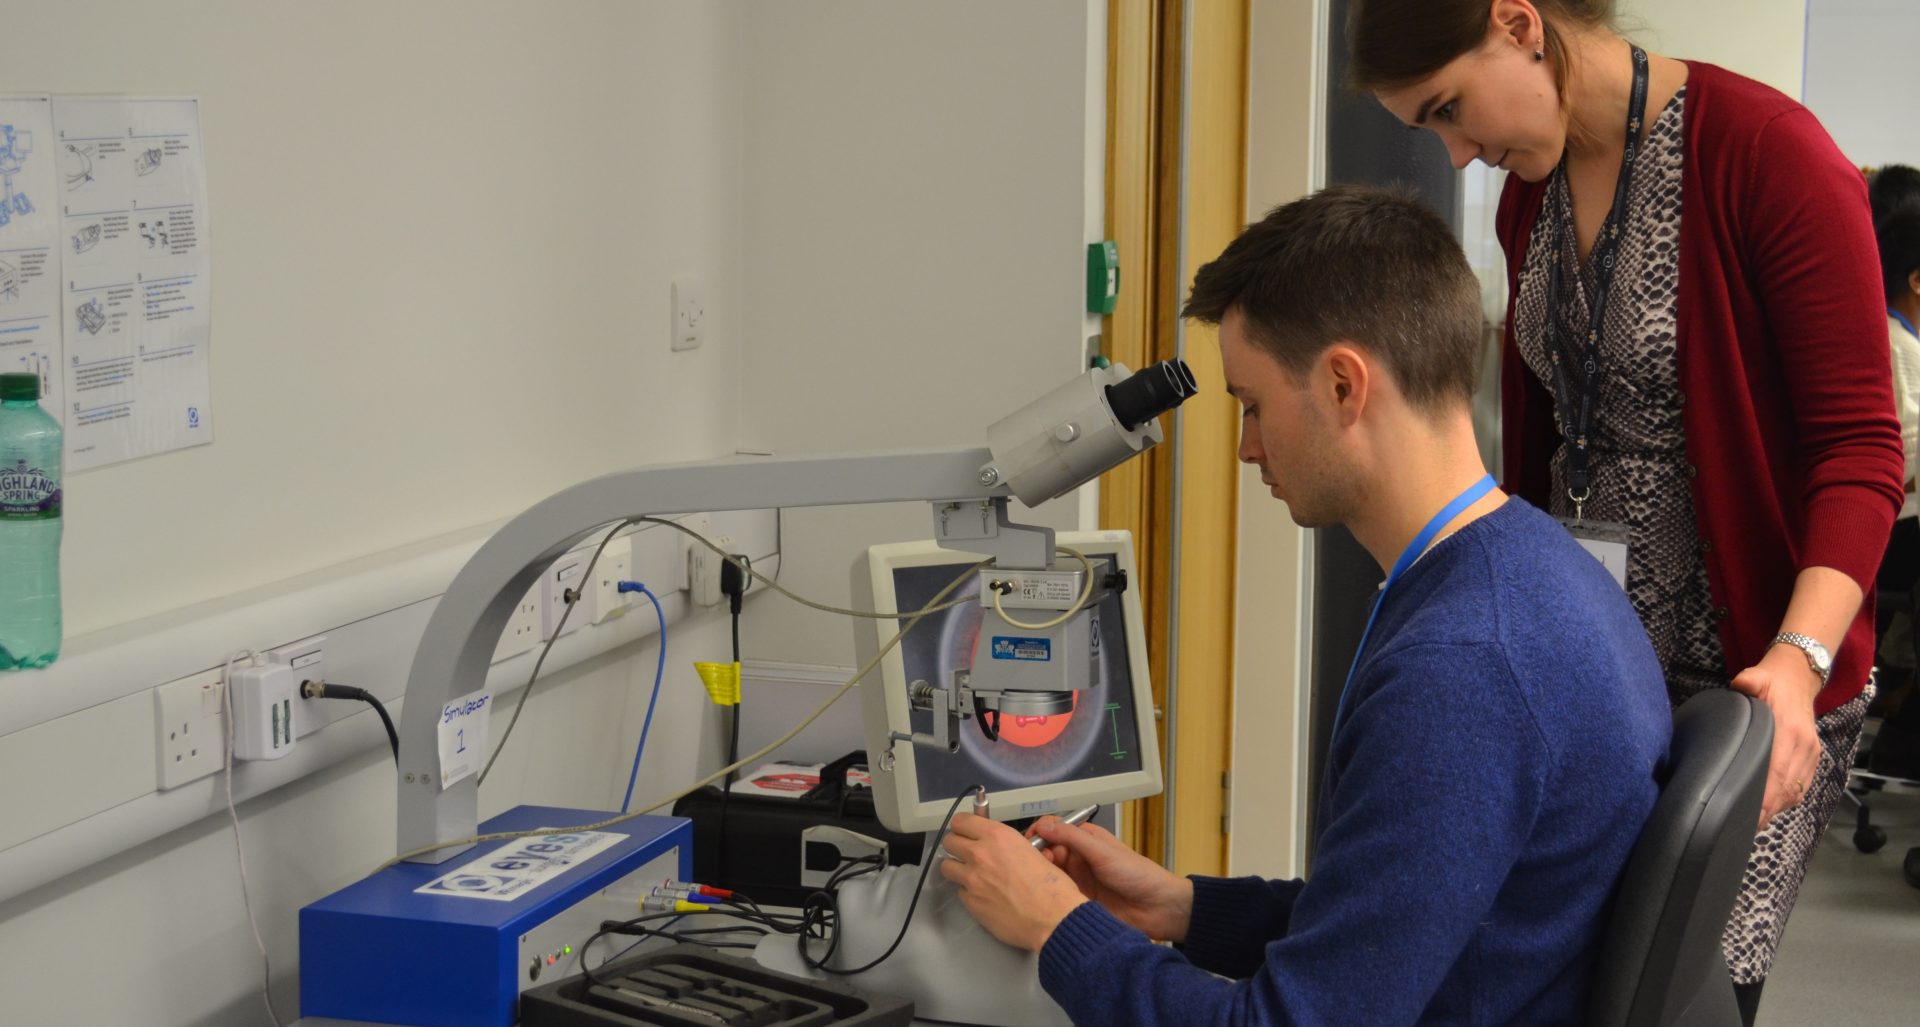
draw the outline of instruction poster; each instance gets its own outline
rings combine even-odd
[[[43,406],[64,422],[69,473],[212,441],[210,398],[210,267],[205,176],[198,106],[195,99],[75,96],[0,96],[0,337],[0,369],[41,373]]]
[[[0,373],[38,373],[45,410],[59,414],[64,378],[59,369],[62,352],[60,310],[59,195],[51,152],[55,147],[50,97],[0,97]]]

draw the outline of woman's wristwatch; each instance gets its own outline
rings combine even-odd
[[[1788,644],[1801,650],[1805,655],[1810,666],[1819,677],[1823,687],[1828,683],[1832,669],[1832,657],[1828,650],[1816,640],[1808,636],[1792,632],[1782,632],[1773,639],[1773,644]]]

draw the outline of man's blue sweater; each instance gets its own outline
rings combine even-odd
[[[1094,903],[1083,904],[1060,924],[1040,953],[1040,982],[1079,1025],[1484,1024],[1577,1022],[1581,1019],[1610,897],[1657,794],[1654,772],[1666,754],[1672,722],[1662,675],[1644,630],[1622,590],[1558,523],[1516,498],[1433,546],[1387,593],[1334,731],[1323,788],[1314,874],[1309,882],[1195,877],[1191,927],[1181,950],[1156,945]]]

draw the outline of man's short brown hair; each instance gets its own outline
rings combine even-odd
[[[1404,192],[1357,186],[1336,186],[1276,208],[1243,231],[1217,258],[1199,269],[1182,316],[1217,325],[1235,308],[1243,312],[1250,341],[1272,355],[1290,374],[1303,375],[1322,351],[1337,341],[1355,342],[1380,359],[1412,406],[1430,413],[1470,400],[1477,385],[1483,328],[1479,285],[1447,223]]]

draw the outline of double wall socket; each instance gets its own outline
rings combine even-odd
[[[154,690],[157,732],[157,787],[162,790],[173,788],[216,772],[224,765],[225,725],[222,709],[223,692],[222,671],[216,668],[160,686]]]
[[[537,584],[526,595],[522,596],[501,635],[493,656],[493,662],[499,662],[524,652],[540,642],[543,634],[542,599],[542,587]]]

